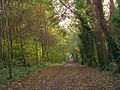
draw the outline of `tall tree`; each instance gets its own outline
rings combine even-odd
[[[118,65],[119,71],[120,73],[120,58],[119,60],[120,56],[120,50],[114,40],[109,31],[109,27],[107,25],[104,15],[103,9],[102,0],[94,0],[94,2],[96,13],[100,28],[104,34],[105,36],[105,38],[107,42],[107,44],[111,49],[112,54],[115,60],[117,65]]]
[[[7,35],[7,39],[8,49],[8,60],[9,74],[9,79],[12,79],[13,75],[12,77],[12,32],[9,26],[10,24],[10,20],[9,22],[10,18],[10,14],[8,6],[9,8],[9,1],[6,1],[2,0],[3,6],[4,10],[3,8],[5,20],[5,27]]]
[[[2,35],[3,27],[2,22],[2,18],[0,18],[0,69],[2,65]],[[1,0],[0,2],[0,17],[2,17],[3,13],[2,14],[3,10],[3,4]]]

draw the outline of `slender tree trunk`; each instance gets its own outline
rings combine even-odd
[[[2,66],[2,30],[3,32],[2,24],[2,20],[0,18],[0,69]]]
[[[44,44],[42,42],[41,46],[42,46],[41,50],[42,48],[42,62],[44,62],[45,55]]]
[[[42,43],[42,62],[46,61],[45,62],[46,65],[47,61],[47,56],[46,58],[47,53],[47,49],[45,45],[45,44]]]
[[[109,1],[110,3],[109,4],[110,4],[110,7],[109,7],[109,13],[111,14],[109,15],[109,26],[108,27],[109,27],[109,30],[111,28],[112,17],[115,11],[115,4],[114,4],[114,1],[112,0]],[[109,46],[108,46],[109,58],[111,63],[113,61],[112,53]],[[109,32],[112,32],[112,31],[109,31]],[[114,35],[114,34],[111,34]],[[114,33],[114,32],[113,33]]]
[[[12,79],[13,75],[12,77],[12,33],[9,27],[9,15],[8,11],[9,13],[6,3],[5,4],[4,0],[2,0],[3,6],[3,10],[5,18],[5,26],[6,30],[7,34],[6,32],[7,36],[8,50],[8,61],[9,75],[9,79]]]
[[[2,19],[1,17],[0,19],[0,69],[2,66],[2,32],[3,31],[2,28],[3,30],[2,26],[3,28],[2,23]],[[2,10],[3,4],[2,6],[2,1],[0,1],[0,12],[1,10],[0,15],[0,17],[2,16],[2,12],[3,8]]]
[[[21,51],[23,62],[25,69],[27,69],[27,64],[24,54],[24,50],[23,45],[24,47],[23,43],[22,32],[21,24],[21,20],[23,20],[23,18],[21,14],[21,12],[19,12],[20,16],[18,18],[19,22],[18,20],[18,25],[19,35],[20,43]],[[23,3],[19,0],[18,7],[21,8],[21,5],[19,4]]]
[[[18,28],[19,32],[20,44],[22,57],[24,64],[25,69],[27,69],[27,65],[26,60],[24,54],[23,41],[22,35],[22,31],[20,25],[20,19],[19,22]]]
[[[3,20],[4,19],[0,18],[0,69],[2,67],[3,59],[3,42],[2,44],[3,40],[3,35],[2,37],[3,31]],[[0,15],[2,17],[4,13],[3,12],[3,8],[4,10],[3,5],[3,1],[0,1],[0,12],[1,10]]]
[[[3,0],[0,1],[1,7],[1,13],[0,11],[1,17],[1,21],[0,19],[1,25],[1,26],[0,30],[1,28],[0,36],[1,40],[0,44],[1,42],[0,48],[1,46],[0,51],[1,49],[1,53],[0,57],[1,55],[1,59],[3,62],[5,58],[4,55],[5,57],[4,53],[5,49],[4,51],[5,47],[5,41],[4,43],[5,38],[5,34],[6,30],[4,29],[7,29],[3,27],[5,27],[4,22],[5,24],[5,18],[2,18],[2,16],[5,16],[5,8],[3,2],[4,4]]]
[[[6,45],[5,39],[7,35],[6,34],[6,28],[4,28],[4,24],[3,26],[2,37],[3,42],[2,43],[2,60],[5,61],[5,47],[6,49],[5,45]],[[3,19],[3,24],[5,23],[5,19]]]
[[[12,55],[12,33],[10,29],[9,28],[8,35],[8,45],[9,49],[8,47],[9,55],[9,73],[10,75],[9,77],[11,80],[12,76],[12,58],[13,60]],[[8,21],[7,20],[7,22],[8,22]],[[7,28],[8,28],[8,27],[7,26]]]
[[[38,46],[37,37],[35,43],[36,41],[36,52],[35,50],[36,54],[36,64],[38,64]]]

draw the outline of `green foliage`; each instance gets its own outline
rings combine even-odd
[[[0,33],[1,37],[0,41],[2,42],[1,45],[0,49],[2,53],[2,58],[1,62],[3,63],[2,68],[0,66],[0,78],[1,76],[0,81],[7,81],[10,69],[12,70],[13,76],[13,80],[18,80],[22,78],[27,74],[31,72],[34,72],[36,69],[41,68],[42,65],[38,66],[41,62],[43,65],[58,64],[62,63],[72,58],[77,62],[80,62],[92,66],[96,66],[98,65],[98,61],[96,57],[99,57],[98,52],[96,48],[98,44],[100,39],[96,39],[100,36],[97,37],[96,29],[100,30],[99,24],[98,22],[95,26],[94,24],[98,21],[94,11],[89,7],[88,3],[84,0],[73,0],[73,2],[70,1],[72,0],[63,0],[63,3],[58,2],[59,5],[58,5],[61,11],[60,12],[56,10],[52,4],[52,0],[21,0],[23,1],[16,0],[18,1],[12,0],[6,0],[5,5],[3,5],[5,9],[4,12],[0,13],[1,17],[0,18]],[[120,6],[118,2],[118,7],[117,11],[114,15],[112,21],[112,28],[113,28],[119,32],[120,24]],[[72,24],[68,25],[70,30],[67,31],[63,30],[64,28],[59,26],[60,18],[64,19],[65,20],[66,18],[71,19],[71,23]],[[120,34],[119,33],[115,36],[117,36],[119,44]],[[114,56],[118,59],[116,55],[120,53],[114,53],[113,56]],[[70,56],[71,58],[66,58],[66,56]],[[66,55],[64,54],[69,53],[69,55],[64,56]],[[70,15],[72,13],[75,15]],[[108,49],[107,44],[106,47]],[[92,21],[95,20],[95,22]],[[113,45],[113,43],[110,44]],[[27,70],[24,69],[27,68]],[[106,40],[105,43],[106,45]],[[112,45],[111,48],[113,47]]]
[[[48,62],[50,63],[54,63],[52,64],[56,63],[60,63],[64,62],[64,52],[63,52],[61,47],[57,46],[59,47],[51,47],[47,50],[49,51],[48,54],[49,59]]]
[[[19,79],[36,68],[36,67],[33,66],[35,63],[39,65],[40,63],[47,64],[48,62],[53,63],[61,63],[63,59],[63,53],[65,53],[61,50],[59,45],[63,45],[64,46],[66,40],[62,37],[62,31],[54,14],[55,14],[54,10],[52,6],[51,0],[25,0],[19,1],[11,0],[7,0],[7,2],[1,2],[5,4],[3,6],[1,5],[5,10],[2,10],[6,13],[1,12],[3,13],[0,12],[0,15],[3,17],[0,17],[1,21],[0,22],[0,27],[2,30],[2,32],[0,32],[0,35],[2,35],[2,39],[0,39],[2,46],[1,48],[0,46],[0,50],[2,50],[3,59],[1,61],[1,56],[0,58],[0,62],[4,63],[3,64],[0,68],[1,70],[0,71],[1,81],[7,80],[7,79],[11,72],[13,73],[13,79],[17,80],[18,79]],[[59,31],[55,30],[57,26],[61,31]],[[23,69],[26,68],[27,68],[27,70]],[[1,69],[2,66],[3,69]],[[55,46],[57,45],[58,47]],[[8,67],[10,68],[5,68]],[[10,37],[11,35],[11,39]],[[36,44],[37,42],[37,46]],[[47,59],[47,63],[46,61]]]
[[[120,27],[120,0],[117,0],[117,5],[118,3],[116,10],[117,11],[113,14],[112,19],[112,27],[115,29],[119,29]]]
[[[112,25],[114,29],[119,29],[120,27],[120,11],[117,11],[115,15],[113,16],[112,21]]]
[[[75,0],[75,4],[77,9],[80,10],[81,9],[85,9],[86,7],[85,0]]]
[[[45,65],[40,64],[38,65],[34,65],[30,66],[26,71],[24,68],[25,67],[15,67],[17,66],[13,67],[13,77],[12,81],[17,81],[23,79],[21,78],[25,78],[28,74],[31,74],[38,70],[42,69],[44,66]],[[8,77],[9,73],[8,72],[8,68],[3,68],[2,70],[1,68],[0,75],[1,79],[0,77],[0,83],[4,83],[9,81]]]

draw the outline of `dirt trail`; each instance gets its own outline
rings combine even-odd
[[[107,72],[99,72],[86,66],[84,66],[73,64],[64,64],[66,65],[55,66],[48,68],[38,72],[31,76],[26,79],[19,82],[15,83],[8,88],[12,88],[7,90],[120,90],[120,78],[115,77],[111,74]]]

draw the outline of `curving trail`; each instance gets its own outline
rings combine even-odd
[[[115,77],[111,74],[107,72],[99,72],[86,66],[79,65],[75,64],[64,64],[66,65],[53,66],[49,68],[47,68],[32,75],[27,78],[26,79],[19,82],[15,83],[11,85],[10,85],[8,90],[120,90],[120,78]]]

